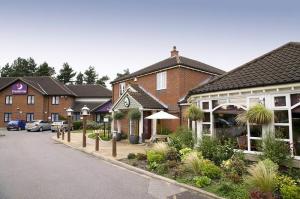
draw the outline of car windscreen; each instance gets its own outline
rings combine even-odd
[[[18,123],[18,121],[11,121],[7,124],[10,125],[17,125]]]

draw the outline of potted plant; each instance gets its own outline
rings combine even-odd
[[[268,109],[262,104],[257,104],[249,108],[249,110],[240,114],[236,117],[237,122],[242,125],[247,123],[248,120],[249,122],[250,123],[260,125],[264,125],[268,124],[272,121],[273,117],[273,115],[272,111]]]
[[[137,109],[131,109],[128,113],[128,118],[133,122],[134,128],[133,127],[134,133],[132,134],[130,134],[129,139],[130,143],[133,144],[137,144],[139,141],[139,122],[141,115],[140,111]]]
[[[121,140],[121,125],[120,120],[124,119],[125,115],[123,112],[119,111],[118,111],[114,113],[113,116],[114,120],[118,121],[117,122],[117,133],[116,140],[119,141]]]
[[[188,108],[187,112],[187,116],[191,122],[189,124],[189,128],[191,128],[192,121],[197,121],[202,120],[204,116],[204,112],[197,106],[194,104],[193,104]]]

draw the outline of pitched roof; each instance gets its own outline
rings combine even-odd
[[[139,85],[133,84],[134,85],[129,85],[136,91],[128,91],[129,95],[132,97],[141,104],[143,108],[154,109],[165,109],[167,108],[152,96],[144,91]]]
[[[142,75],[160,70],[166,69],[170,67],[176,66],[180,66],[179,65],[188,67],[206,72],[215,74],[220,75],[225,73],[224,71],[214,67],[198,61],[181,56],[173,56],[149,66],[130,74],[119,78],[117,78],[110,83],[113,83],[124,80],[133,78]]]
[[[75,101],[74,106],[73,104],[72,109],[76,112],[81,112],[82,107],[85,105],[89,108],[91,112],[95,111],[97,108],[105,104],[108,101],[96,102],[89,102]]]
[[[112,96],[112,91],[106,88],[101,85],[97,85],[86,84],[82,85],[67,85],[67,86],[71,91],[75,93],[77,97],[87,97],[96,98],[94,97],[103,98],[111,98]]]
[[[72,91],[65,86],[63,84],[51,77],[45,76],[40,76],[36,77],[1,77],[0,80],[0,90],[1,90],[7,87],[13,83],[19,80],[24,82],[28,84],[40,92],[44,95],[75,95]]]
[[[189,92],[188,96],[195,94],[238,89],[254,87],[274,85],[300,82],[300,43],[294,42],[290,42],[245,64],[211,81],[206,84],[193,89]]]

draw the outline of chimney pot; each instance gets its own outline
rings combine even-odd
[[[179,55],[179,51],[176,50],[176,46],[173,46],[173,50],[171,52],[171,57],[178,56]]]

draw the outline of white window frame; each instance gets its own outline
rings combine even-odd
[[[29,122],[33,121],[34,119],[34,113],[27,113],[26,116],[26,121]]]
[[[6,123],[11,121],[12,117],[12,113],[6,112],[4,114],[4,122]]]
[[[27,98],[27,104],[30,105],[34,105],[35,103],[35,96],[33,95],[28,95]]]
[[[5,104],[8,105],[12,105],[13,102],[12,95],[8,95],[6,96],[5,97]]]
[[[51,113],[51,121],[54,122],[59,121],[59,114],[57,113]]]
[[[120,96],[124,93],[126,89],[126,85],[125,82],[121,82],[123,83],[119,83],[119,96]]]
[[[61,97],[57,96],[52,96],[52,105],[59,105],[59,100],[60,102],[59,98]]]
[[[162,90],[167,89],[167,71],[162,71],[164,72],[157,73],[156,76],[156,90]]]
[[[212,136],[213,134],[213,120],[212,105],[212,101],[210,100],[203,100],[198,102],[198,106],[202,109],[203,112],[211,114],[210,115],[210,122],[203,122],[203,119],[201,122],[201,136]],[[204,134],[203,131],[203,125],[210,125],[210,134]],[[203,108],[203,104],[204,102],[208,102],[209,108],[204,110]]]

